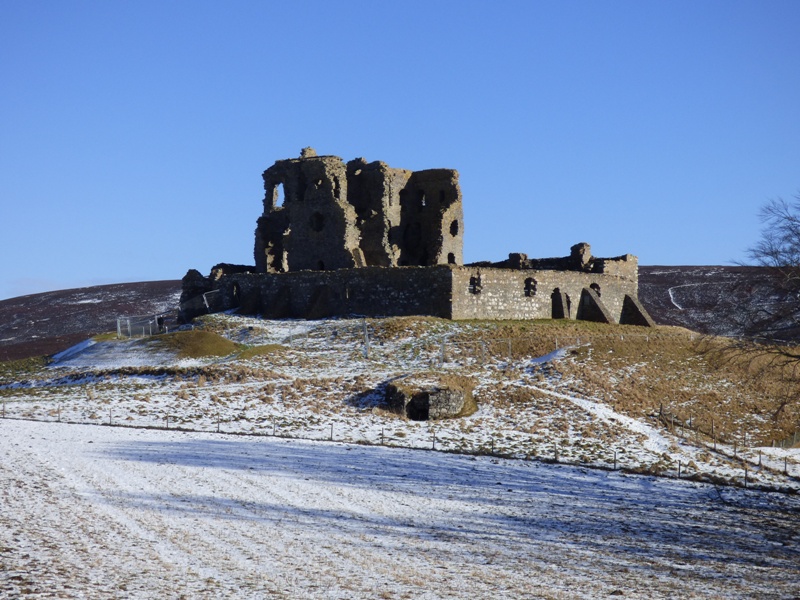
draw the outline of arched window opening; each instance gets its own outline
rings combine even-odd
[[[596,292],[598,296],[601,296],[601,290],[599,284],[595,283],[590,284],[590,288]]]
[[[318,270],[323,271],[325,270],[325,267],[324,262],[320,260],[319,262],[318,260]]]
[[[450,225],[450,235],[453,237],[457,236],[459,231],[459,224],[458,220],[453,220]]]
[[[282,183],[278,183],[273,189],[273,206],[277,208],[277,207],[281,207],[284,205],[285,199],[284,185]]]
[[[241,305],[241,290],[238,282],[234,283],[232,291],[232,308],[239,308]]]

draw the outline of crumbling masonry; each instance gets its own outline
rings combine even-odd
[[[258,218],[255,236],[255,267],[218,264],[207,278],[193,269],[184,277],[181,310],[185,321],[205,312],[233,309],[270,318],[315,318],[356,315],[369,316],[427,315],[455,319],[523,319],[562,318],[642,325],[654,324],[638,300],[638,267],[636,257],[629,255],[608,259],[593,257],[588,243],[576,244],[567,258],[529,259],[525,254],[511,254],[506,262],[463,265],[463,210],[457,171],[444,168],[413,172],[358,158],[345,164],[338,156],[319,156],[307,147],[298,158],[278,161],[263,173],[265,192],[263,214]]]

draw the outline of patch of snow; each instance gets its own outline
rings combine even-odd
[[[560,348],[546,355],[532,359],[528,362],[533,365],[538,364],[542,364],[550,362],[556,360],[564,358],[567,354],[568,348]]]
[[[52,358],[54,364],[59,364],[67,361],[71,358],[76,356],[97,343],[97,342],[91,339],[87,339],[59,353],[55,354]]]

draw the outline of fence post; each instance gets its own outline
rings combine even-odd
[[[331,423],[330,428],[330,440],[333,441],[333,423]]]
[[[617,468],[617,450],[614,450],[614,468],[612,469],[616,470]]]
[[[432,447],[433,450],[435,450],[436,444],[436,432],[437,431],[433,430]]]

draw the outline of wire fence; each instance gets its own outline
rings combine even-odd
[[[170,313],[162,313],[160,314],[117,317],[117,338],[121,339],[125,338],[146,337],[169,332],[177,328],[177,320],[174,314]]]
[[[413,441],[407,439],[407,433],[393,425],[367,434],[340,422],[318,423],[313,427],[299,429],[281,419],[262,419],[247,431],[236,427],[237,418],[218,413],[200,424],[179,414],[165,413],[147,423],[126,423],[125,416],[110,409],[105,416],[97,415],[92,419],[62,418],[60,407],[51,408],[40,414],[11,414],[3,401],[1,418],[5,419],[114,427],[258,437],[269,437],[320,442],[330,442],[420,450],[429,450],[457,454],[545,462],[677,479],[681,479],[773,491],[793,492],[793,488],[775,483],[775,475],[798,481],[797,466],[785,456],[781,464],[767,465],[767,456],[760,450],[755,454],[707,442],[697,443],[708,451],[713,452],[720,458],[734,461],[738,468],[728,468],[726,475],[703,470],[689,460],[672,461],[669,466],[641,463],[623,447],[608,446],[602,456],[591,459],[575,458],[581,454],[580,443],[572,445],[554,442],[542,445],[531,445],[524,449],[518,444],[508,445],[507,436],[500,432],[486,436],[478,443],[465,448],[461,441],[434,427],[428,429],[425,436],[417,435]],[[764,482],[763,474],[771,477],[772,482]]]

